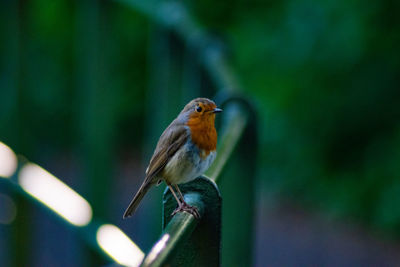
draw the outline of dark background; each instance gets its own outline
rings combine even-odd
[[[229,60],[243,87],[242,93],[254,102],[258,113],[259,137],[259,153],[246,155],[257,160],[257,177],[254,261],[257,266],[323,265],[340,266],[393,266],[400,261],[400,92],[399,87],[400,67],[399,2],[347,0],[323,1],[299,0],[269,1],[208,1],[182,1],[205,29],[224,44]],[[139,186],[152,151],[161,132],[191,98],[199,96],[213,97],[216,91],[197,62],[196,53],[185,48],[179,38],[128,5],[115,1],[93,1],[43,0],[13,1],[3,0],[0,5],[0,139],[17,153],[44,167],[86,198],[91,204],[97,217],[120,226],[146,252],[160,234],[161,216],[160,201],[163,188],[153,189],[132,220],[122,221],[121,216],[132,195]],[[9,224],[0,224],[0,265],[13,266],[18,258],[23,257],[34,266],[74,266],[92,263],[97,253],[87,252],[79,237],[42,209],[0,186],[0,195],[10,196],[17,205],[17,217]]]

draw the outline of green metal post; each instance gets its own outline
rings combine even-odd
[[[196,219],[191,215],[187,213],[179,213],[172,217],[171,214],[177,206],[176,200],[167,188],[164,194],[163,207],[163,226],[164,232],[158,244],[154,246],[143,262],[143,266],[163,266],[167,263],[171,266],[220,266],[221,215],[221,198],[219,190],[215,183],[207,177],[201,176],[190,182],[179,186],[187,203],[197,207],[201,215],[201,219]],[[172,251],[172,253],[159,253],[162,251]],[[182,224],[186,224],[190,226],[181,228]]]
[[[188,239],[178,246],[174,255],[170,262],[174,266],[220,266],[220,260],[221,226],[221,205],[222,199],[217,185],[211,179],[202,176],[189,183],[179,186],[185,198],[190,205],[199,206],[202,210],[202,216],[196,227],[196,231],[193,232]],[[176,201],[169,190],[166,190],[164,197],[163,229],[171,228],[173,225],[168,225],[171,221],[171,214],[176,207]]]

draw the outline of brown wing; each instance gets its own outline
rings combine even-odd
[[[169,161],[174,155],[186,142],[188,140],[189,134],[187,130],[184,126],[180,124],[176,124],[172,123],[163,133],[161,136],[146,172],[146,177],[145,181],[152,183],[158,182],[154,178],[160,173]]]
[[[189,134],[185,127],[181,121],[178,117],[175,121],[170,124],[161,136],[154,153],[150,161],[149,167],[146,171],[146,177],[138,192],[135,195],[125,212],[122,218],[126,218],[130,216],[134,213],[143,197],[153,184],[154,184],[158,181],[160,177],[156,177],[163,169],[169,161],[174,155],[186,142],[188,140]]]

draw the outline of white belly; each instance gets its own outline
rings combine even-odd
[[[203,174],[210,166],[214,160],[216,156],[216,151],[211,152],[205,157],[200,157],[200,152],[198,148],[192,144],[191,145],[188,141],[170,160],[165,167],[161,175],[163,179],[172,184],[179,184],[188,182]]]

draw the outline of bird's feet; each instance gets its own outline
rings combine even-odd
[[[200,217],[200,214],[197,208],[193,206],[188,205],[186,202],[182,202],[182,204],[177,207],[173,212],[171,215],[172,216],[179,212],[187,212],[191,214],[197,219],[201,218]]]

